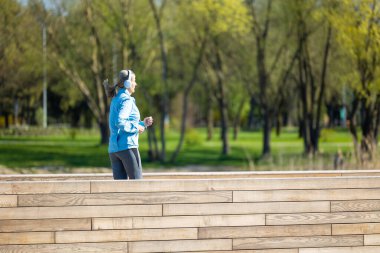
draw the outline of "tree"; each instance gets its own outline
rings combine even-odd
[[[319,148],[318,145],[321,126],[321,120],[322,108],[327,84],[326,83],[328,56],[329,58],[332,36],[332,28],[330,23],[321,21],[318,23],[310,19],[321,7],[315,2],[297,0],[294,2],[295,20],[297,29],[297,33],[296,37],[298,50],[297,59],[297,81],[300,94],[301,110],[301,122],[302,136],[304,140],[304,150],[305,154],[312,155],[316,154]],[[322,43],[322,50],[316,48]],[[319,41],[317,38],[324,38],[324,42]],[[317,69],[320,63],[320,70]],[[332,6],[327,6],[330,10]],[[314,33],[315,37],[311,38]]]
[[[15,124],[21,123],[28,124],[35,122],[35,111],[40,105],[40,98],[42,87],[40,82],[42,69],[40,64],[36,66],[36,62],[42,62],[41,34],[41,30],[39,25],[31,14],[28,6],[23,6],[19,3],[14,1],[5,0],[0,2],[0,17],[1,15],[0,30],[1,34],[0,39],[0,112],[5,118],[6,128],[10,125],[8,119],[10,115],[13,111]]]
[[[380,53],[380,28],[379,24],[380,10],[380,3],[376,0],[369,0],[355,1],[343,0],[341,1],[336,1],[337,8],[330,13],[328,17],[333,26],[337,31],[338,42],[344,50],[350,62],[356,67],[356,71],[350,73],[345,81],[350,85],[353,90],[353,97],[349,112],[348,111],[349,128],[352,135],[354,144],[356,157],[358,161],[363,162],[373,159],[377,145],[378,129],[380,121],[380,69],[379,65]],[[361,138],[357,132],[357,116],[360,116]]]
[[[287,22],[286,17],[279,15],[279,7],[282,13],[286,7],[280,2],[274,2],[273,0],[263,1],[255,1],[251,0],[246,2],[250,11],[251,21],[251,30],[255,42],[254,46],[256,53],[256,63],[257,83],[258,87],[252,95],[250,100],[256,102],[260,108],[263,119],[263,144],[262,157],[270,156],[271,152],[270,140],[273,123],[273,119],[277,112],[279,101],[283,98],[281,89],[287,89],[287,85],[290,72],[294,65],[295,56],[299,53],[296,51],[289,53],[292,49],[288,47],[289,41],[293,32],[292,25],[287,25],[291,22]],[[275,26],[278,29],[274,30]],[[276,32],[271,32],[273,30]]]
[[[183,87],[182,110],[180,128],[180,137],[177,145],[171,157],[171,162],[175,161],[182,147],[186,131],[189,100],[190,94],[195,84],[200,79],[200,68],[203,60],[205,49],[207,45],[208,36],[209,36],[208,26],[202,26],[202,20],[200,15],[191,6],[196,2],[192,1],[183,1],[179,4],[177,13],[179,13],[177,21],[182,28],[178,33],[176,37],[177,51],[177,57],[181,64],[178,64],[179,68],[177,71],[177,75],[182,79],[187,78],[185,86]],[[185,50],[188,48],[192,48],[192,50]],[[183,52],[189,52],[187,54]]]

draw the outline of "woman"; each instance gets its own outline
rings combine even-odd
[[[142,169],[141,160],[138,148],[138,140],[139,134],[143,133],[147,127],[152,125],[153,121],[152,117],[148,117],[141,121],[140,120],[140,113],[135,103],[135,99],[131,96],[135,91],[136,86],[137,86],[135,74],[130,70],[121,70],[119,76],[119,80],[114,86],[109,86],[107,79],[104,83],[107,95],[112,98],[110,109],[109,122],[110,134],[108,151],[113,172],[114,179],[142,179]],[[118,92],[116,94],[116,88],[118,88]]]

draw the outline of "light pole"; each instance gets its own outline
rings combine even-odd
[[[46,27],[45,23],[43,23],[42,32],[42,37],[43,57],[43,128],[46,128],[47,126],[47,79],[46,60]]]

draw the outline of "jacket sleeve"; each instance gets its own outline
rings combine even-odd
[[[128,133],[136,133],[138,132],[138,128],[139,122],[137,121],[130,120],[130,115],[132,111],[133,101],[130,99],[123,99],[121,102],[121,106],[118,114],[117,125],[118,128]]]

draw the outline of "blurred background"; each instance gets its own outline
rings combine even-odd
[[[375,0],[128,0],[0,0],[0,173],[93,172],[111,172],[107,151],[109,100],[105,95],[102,85],[104,78],[115,83],[120,69],[134,69],[138,85],[134,95],[142,116],[153,116],[155,125],[139,137],[144,170],[175,170],[198,171],[233,170],[303,170],[366,169],[377,168],[378,162],[377,155],[378,130],[380,119],[380,2]]]

